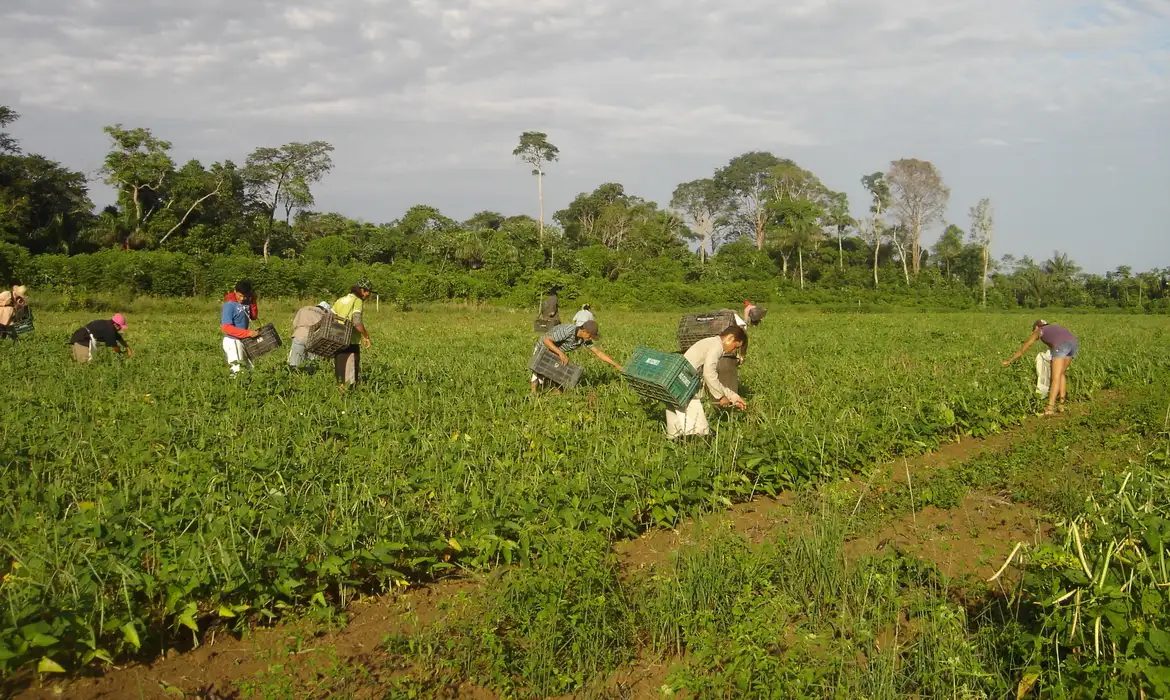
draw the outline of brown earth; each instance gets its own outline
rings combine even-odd
[[[454,601],[481,593],[491,576],[447,580],[398,593],[358,600],[347,609],[348,623],[332,631],[305,619],[252,629],[241,639],[224,632],[189,652],[168,654],[152,661],[111,668],[97,676],[36,679],[13,696],[19,698],[231,698],[276,693],[289,697],[326,697],[343,690],[348,697],[381,697],[385,674],[400,673],[381,644],[389,635],[417,632],[445,616]],[[977,576],[986,579],[999,567],[1017,541],[1036,542],[1047,533],[1036,511],[987,495],[969,494],[957,509],[945,510],[929,507],[893,520],[877,532],[847,543],[847,552],[855,556],[892,548],[933,561],[947,577]],[[654,529],[635,539],[616,542],[613,548],[626,577],[666,564],[678,548],[700,541],[716,529],[737,533],[754,544],[803,524],[806,517],[796,507],[793,493],[782,493],[777,498],[763,497],[685,522],[675,529]],[[874,487],[895,483],[1008,446],[1015,437],[1053,419],[1036,417],[1013,429],[984,439],[964,438],[925,455],[894,460],[851,486],[863,500]],[[621,698],[661,697],[659,688],[677,659],[639,660],[616,671],[594,695]],[[494,693],[466,684],[452,691],[450,697],[492,698]]]

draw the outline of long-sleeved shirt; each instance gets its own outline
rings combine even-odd
[[[297,340],[303,342],[307,341],[310,331],[325,315],[325,310],[318,305],[301,307],[294,315],[292,324],[293,330],[291,336],[293,340]]]
[[[720,359],[725,355],[721,337],[717,336],[712,336],[698,341],[685,352],[684,356],[696,371],[700,372],[707,390],[715,400],[726,398],[732,401],[740,400],[739,395],[721,383],[718,376],[718,366]]]
[[[222,305],[221,316],[221,329],[224,334],[233,338],[242,339],[250,336],[249,329],[250,316],[248,308],[238,301],[227,301]]]

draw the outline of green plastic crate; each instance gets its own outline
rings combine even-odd
[[[683,355],[663,352],[640,346],[636,348],[631,358],[621,372],[634,391],[644,398],[664,402],[669,406],[678,410],[684,409],[701,387],[701,378]]]

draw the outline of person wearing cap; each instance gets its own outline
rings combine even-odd
[[[740,348],[747,347],[747,332],[737,325],[731,325],[719,335],[705,338],[695,343],[684,353],[684,357],[701,376],[706,392],[723,407],[731,406],[746,411],[746,402],[737,392],[721,382],[718,371],[721,360],[728,355],[734,355]],[[666,432],[669,439],[694,435],[701,436],[708,435],[710,430],[700,398],[700,391],[692,399],[684,410],[666,409]]]
[[[290,350],[287,362],[290,369],[298,369],[304,365],[306,361],[318,359],[316,355],[307,352],[306,346],[311,329],[319,323],[332,308],[328,302],[322,301],[315,305],[305,306],[299,309],[293,316]]]
[[[759,324],[767,313],[766,309],[756,305],[749,299],[744,299],[744,308],[742,318],[747,320],[750,324],[754,326]]]
[[[1076,356],[1079,349],[1079,340],[1066,328],[1056,324],[1051,324],[1042,318],[1033,323],[1031,335],[1013,355],[1002,363],[1005,367],[1021,357],[1035,341],[1040,340],[1051,349],[1051,371],[1048,400],[1044,415],[1053,415],[1057,410],[1057,402],[1062,411],[1067,394],[1066,387],[1066,374],[1072,360]]]
[[[104,344],[112,349],[116,354],[124,352],[130,357],[132,353],[121,333],[127,326],[125,316],[118,312],[110,319],[104,319],[92,321],[76,330],[71,337],[72,358],[77,362],[86,363],[91,362],[97,349],[98,343]]]
[[[360,374],[360,347],[370,348],[372,344],[368,331],[363,322],[363,302],[372,295],[371,283],[364,279],[351,287],[350,293],[335,301],[331,309],[336,316],[351,321],[355,330],[361,335],[361,346],[355,343],[338,351],[334,358],[336,380],[344,385],[353,385],[359,382]]]
[[[538,341],[555,354],[564,366],[570,362],[566,353],[582,347],[587,347],[599,359],[615,368],[620,372],[623,368],[608,355],[591,344],[600,339],[599,327],[595,320],[587,320],[580,327],[572,323],[560,324],[551,329]],[[536,392],[539,386],[545,382],[545,378],[533,373],[530,380],[532,394]]]
[[[592,313],[590,304],[583,304],[578,312],[577,311],[573,318],[573,323],[579,327],[586,322],[589,321],[595,320],[594,314]]]
[[[244,366],[251,368],[252,364],[245,351],[242,340],[258,336],[259,332],[249,329],[250,321],[255,319],[255,298],[246,294],[251,292],[250,284],[244,281],[236,286],[236,292],[225,296],[225,300],[221,308],[222,347],[232,376],[236,377]]]

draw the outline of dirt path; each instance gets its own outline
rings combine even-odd
[[[264,678],[266,691],[287,687],[288,697],[328,696],[334,678],[357,674],[369,681],[371,697],[376,697],[377,678],[389,665],[381,645],[387,635],[413,632],[444,616],[451,601],[478,594],[491,580],[491,575],[448,580],[399,593],[356,601],[347,609],[348,623],[336,630],[302,618],[267,628],[254,628],[242,639],[223,634],[186,653],[173,653],[146,663],[133,663],[90,677],[35,680],[14,695],[18,698],[242,698],[251,679]],[[849,542],[847,553],[857,556],[891,547],[934,562],[947,577],[970,575],[986,578],[1001,564],[1017,541],[1037,541],[1047,533],[1039,512],[988,494],[970,493],[956,509],[944,510],[931,507],[889,520],[879,530]],[[804,517],[790,492],[775,498],[762,497],[719,512],[688,520],[674,530],[654,529],[635,539],[616,542],[613,549],[627,577],[666,564],[677,548],[700,541],[715,529],[732,531],[755,543],[802,525]],[[966,438],[924,455],[891,461],[865,480],[856,477],[851,488],[862,499],[873,490],[925,474],[1007,446],[1052,419],[1036,417],[1006,432],[983,439]],[[671,662],[650,660],[621,669],[606,685],[620,697],[653,697]],[[489,692],[469,687],[459,689],[458,696],[493,697]]]

